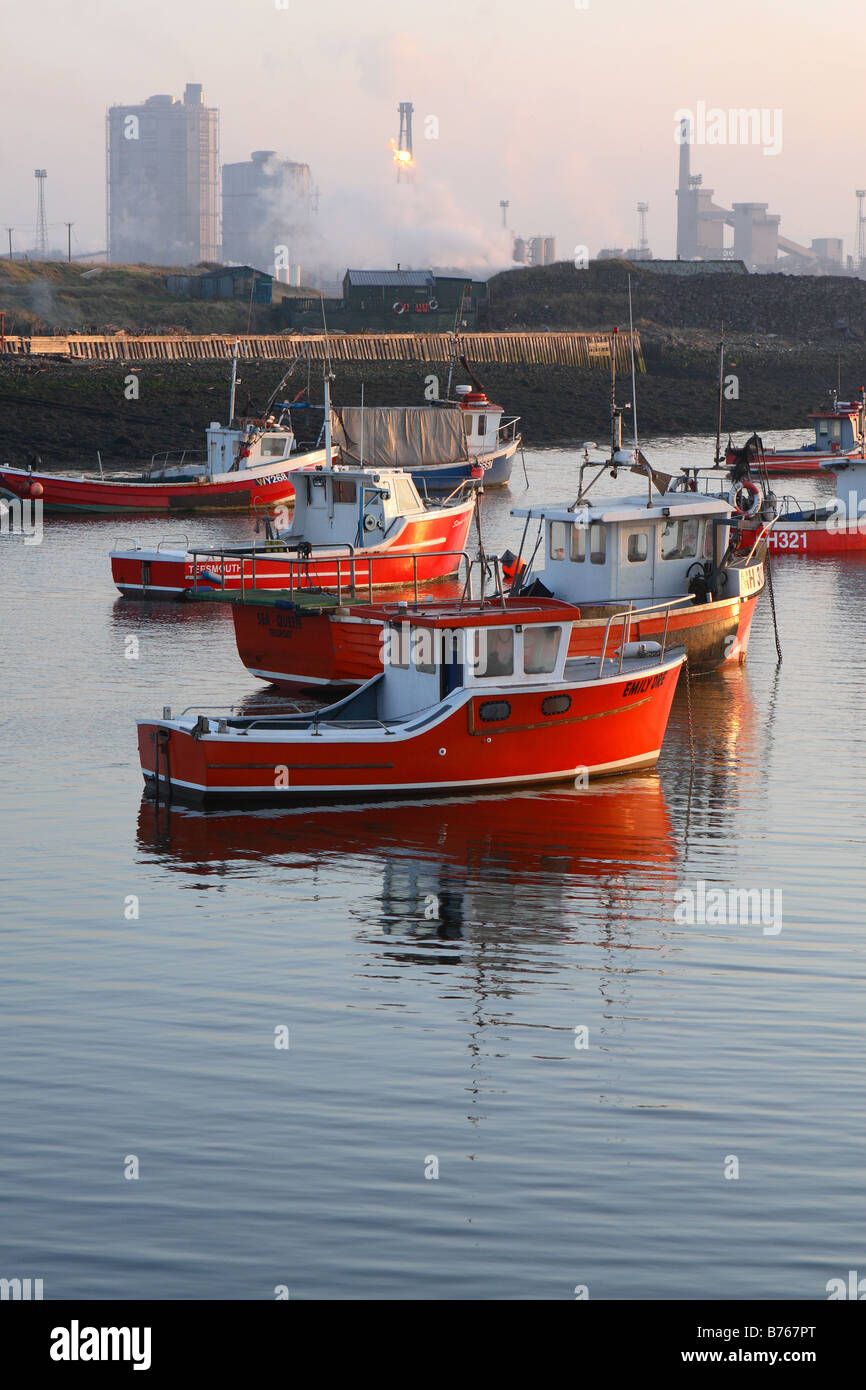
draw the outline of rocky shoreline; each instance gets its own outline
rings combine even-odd
[[[95,466],[98,450],[106,467],[126,467],[166,448],[203,449],[205,428],[211,420],[226,421],[229,373],[225,363],[154,363],[138,365],[8,358],[0,363],[0,460],[21,466],[37,455],[48,468]],[[840,374],[842,398],[849,398],[866,378],[864,351],[851,343],[803,347],[781,341],[763,344],[742,340],[728,344],[725,374],[736,377],[737,398],[724,401],[724,429],[734,434],[781,428],[808,430],[808,412],[825,401]],[[505,365],[478,369],[488,393],[511,414],[519,414],[526,446],[537,447],[608,438],[610,388],[607,372]],[[640,435],[714,432],[716,427],[718,348],[704,334],[642,332],[646,371],[637,378]],[[340,364],[332,390],[335,403],[358,404],[363,383],[366,404],[422,403],[429,369],[416,364],[366,364]],[[262,406],[279,380],[274,362],[243,363],[237,401]],[[306,376],[296,375],[285,388],[285,398],[293,398],[306,383]],[[618,391],[620,402],[631,400],[630,382],[621,380]],[[313,370],[311,398],[321,403],[322,387]],[[126,399],[130,373],[136,376],[138,399]],[[440,392],[446,391],[447,368],[438,369]]]

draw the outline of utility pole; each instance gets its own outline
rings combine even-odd
[[[71,230],[74,223],[72,222],[66,222],[65,224],[67,228],[67,240],[68,250],[67,259],[68,263],[71,263]]]
[[[12,234],[14,230],[14,227],[7,227],[6,229],[8,237],[8,247],[9,245],[8,258],[11,262],[13,258],[12,243]]]

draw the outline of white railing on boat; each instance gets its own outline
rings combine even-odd
[[[226,591],[226,563],[240,561],[240,601],[244,602],[247,589],[256,591],[256,560],[277,560],[288,567],[287,582],[268,592],[283,592],[290,601],[296,593],[320,593],[336,599],[338,607],[342,604],[344,593],[351,593],[353,601],[358,601],[358,565],[366,566],[366,578],[360,581],[361,590],[366,591],[368,603],[373,603],[374,566],[397,561],[412,561],[412,580],[386,582],[382,587],[413,587],[413,603],[419,603],[418,560],[459,556],[455,572],[459,581],[462,561],[470,572],[473,562],[466,550],[370,554],[345,542],[339,549],[346,553],[335,554],[336,547],[332,545],[313,546],[300,557],[272,545],[269,549],[227,548],[218,551],[193,549],[186,551],[193,564],[192,595],[213,593],[211,584],[198,582],[207,575],[220,581],[220,592]],[[326,587],[310,577],[310,570],[336,569],[336,579]],[[249,561],[249,584],[247,584],[247,561]],[[444,574],[443,581],[454,577]]]

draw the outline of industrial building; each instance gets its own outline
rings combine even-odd
[[[249,161],[223,165],[222,171],[223,259],[240,262],[268,271],[287,283],[301,284],[301,257],[308,240],[314,198],[309,165],[288,160],[271,150],[253,151]]]
[[[714,202],[714,190],[703,187],[701,174],[693,175],[690,169],[691,132],[689,120],[681,121],[679,140],[679,175],[677,191],[677,257],[686,260],[720,260],[727,256],[743,261],[750,271],[794,271],[798,273],[841,273],[843,260],[842,239],[830,237],[814,238],[809,248],[781,235],[779,214],[769,214],[767,203],[735,202],[728,208]],[[733,245],[726,247],[725,228],[733,228]]]
[[[531,265],[546,265],[553,264],[556,259],[556,244],[555,237],[549,236],[536,235],[529,238],[514,236],[512,244],[512,259],[515,263]]]
[[[114,263],[149,263],[181,266],[220,258],[219,110],[204,106],[201,84],[187,84],[182,101],[169,95],[154,95],[139,105],[110,107],[107,114],[107,223],[109,260]]]

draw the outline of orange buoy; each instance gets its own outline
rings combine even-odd
[[[42,497],[44,489],[42,484],[36,480],[30,483],[28,490],[30,497],[35,499]]]

